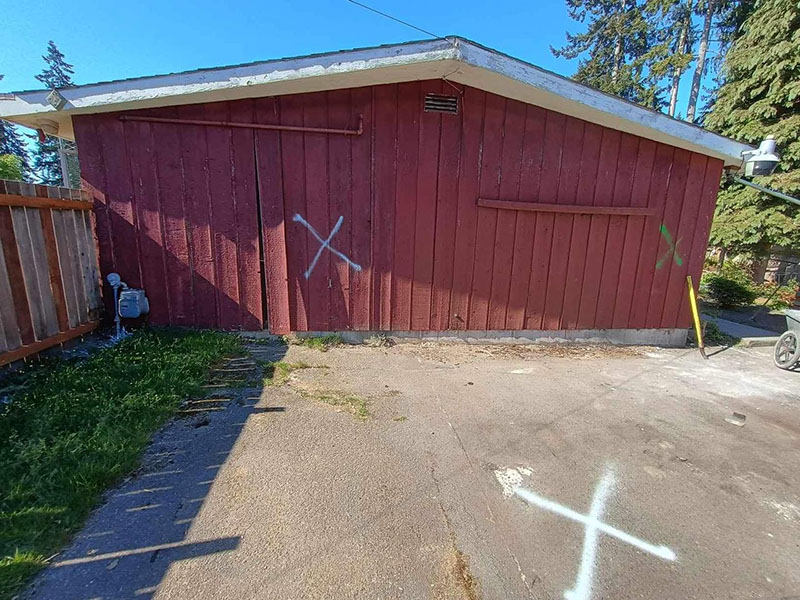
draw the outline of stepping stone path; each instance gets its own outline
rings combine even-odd
[[[210,412],[224,410],[233,399],[242,405],[246,400],[250,404],[255,404],[259,399],[258,395],[263,388],[263,370],[258,361],[279,361],[285,353],[285,346],[250,343],[245,343],[243,347],[246,354],[239,357],[227,358],[211,372],[208,382],[203,387],[207,395],[202,398],[186,400],[178,411],[178,416],[191,416],[196,415],[200,417]],[[200,418],[201,425],[207,424],[207,419]]]

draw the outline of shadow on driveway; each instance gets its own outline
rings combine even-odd
[[[281,413],[285,410],[282,406],[257,407],[263,387],[262,371],[254,359],[279,361],[286,352],[285,346],[251,345],[252,356],[230,359],[213,373],[205,397],[188,400],[175,418],[157,434],[144,456],[140,470],[117,489],[109,493],[70,547],[52,559],[49,566],[34,582],[24,597],[69,600],[121,598],[151,598],[173,562],[238,549],[240,536],[188,541],[187,534],[202,506],[220,468],[227,458],[250,416],[259,413]]]

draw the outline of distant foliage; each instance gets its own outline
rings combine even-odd
[[[567,32],[567,42],[562,48],[550,48],[555,56],[579,60],[573,79],[652,108],[663,110],[671,116],[681,116],[678,108],[679,91],[685,72],[693,70],[684,118],[691,122],[697,120],[704,81],[710,76],[714,82],[720,63],[718,56],[724,54],[738,31],[741,23],[752,8],[753,0],[565,0],[569,16],[578,24],[579,32]]]
[[[732,308],[751,304],[759,295],[759,291],[753,283],[748,272],[743,268],[729,261],[723,267],[722,272],[708,272],[703,275],[700,288],[702,296],[707,300],[723,308]]]
[[[793,304],[797,295],[798,289],[798,281],[791,281],[780,286],[774,283],[766,283],[759,287],[761,291],[761,295],[769,308],[775,310],[790,308]]]
[[[72,85],[72,76],[74,73],[73,65],[66,62],[64,54],[59,50],[54,42],[50,40],[47,46],[47,53],[42,57],[47,66],[39,75],[35,76],[36,79],[51,89],[55,89]]]
[[[643,58],[649,49],[648,26],[642,0],[623,0],[619,2],[609,2],[605,0],[566,0],[567,8],[571,18],[580,23],[586,23],[586,31],[581,33],[566,33],[567,43],[563,48],[550,48],[554,55],[571,59],[578,58],[578,68],[573,79],[636,102],[653,105],[654,101],[653,91],[646,82]]]
[[[751,304],[757,297],[757,292],[748,285],[722,275],[714,274],[710,274],[703,283],[707,292],[708,299],[722,308],[732,308]]]
[[[30,161],[27,149],[22,137],[13,124],[4,120],[0,119],[0,155],[13,155],[18,158],[21,171],[24,179],[30,174]]]
[[[30,163],[27,149],[22,138],[14,125],[7,121],[0,119],[0,155],[15,155],[19,160],[19,164],[21,171],[21,177],[18,179],[23,179],[30,174]],[[0,82],[4,76],[0,73]]]
[[[12,154],[0,154],[0,179],[13,180],[22,180],[23,178],[22,160],[17,156]]]
[[[61,143],[57,137],[47,136],[44,141],[37,141],[36,149],[34,155],[33,168],[40,182],[49,185],[68,185],[74,187],[79,187],[80,179],[76,160],[68,169],[68,181],[63,181],[59,149]],[[64,55],[51,39],[48,43],[46,54],[42,57],[45,62],[45,67],[36,79],[52,90],[73,85],[72,76],[74,74],[73,65],[66,62]]]
[[[753,11],[744,22],[739,36],[730,47],[723,64],[723,81],[711,110],[705,118],[705,126],[736,139],[757,144],[768,135],[774,135],[782,161],[772,176],[754,178],[758,183],[794,196],[800,196],[800,4],[795,0],[757,0]],[[797,247],[800,243],[800,209],[794,205],[738,184],[725,184],[720,194],[711,233],[711,243],[732,253],[745,253],[757,256],[765,255],[771,245]]]

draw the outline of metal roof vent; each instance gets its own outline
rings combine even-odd
[[[430,93],[425,96],[424,107],[425,112],[436,112],[452,114],[458,114],[458,96],[443,95]]]

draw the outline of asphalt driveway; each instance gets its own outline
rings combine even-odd
[[[253,359],[233,360],[208,389],[210,398],[194,399],[182,416],[157,435],[140,472],[111,493],[69,549],[55,558],[26,596],[64,599],[115,598],[474,598],[755,599],[800,597],[800,375],[773,368],[769,348],[729,349],[704,362],[694,350],[438,345],[429,343],[385,348],[345,347],[323,352],[303,347],[251,346],[255,359],[282,359],[296,366],[284,385],[256,388],[231,387],[225,380],[254,369]]]

